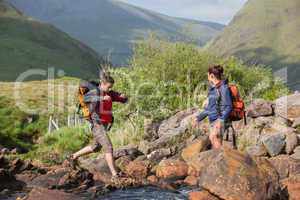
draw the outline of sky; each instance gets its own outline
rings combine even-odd
[[[171,16],[180,17],[199,20],[204,21],[211,21],[220,23],[225,24],[229,23],[233,17],[246,2],[248,0],[119,0],[121,1],[158,12]]]

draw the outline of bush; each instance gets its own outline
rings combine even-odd
[[[46,116],[29,115],[23,112],[16,108],[12,105],[11,100],[5,97],[0,97],[0,144],[5,147],[9,148],[13,148],[17,147],[24,151],[30,150],[34,142],[38,137],[42,135],[47,126],[47,120]]]
[[[33,151],[28,153],[25,157],[30,158],[36,159],[46,163],[61,163],[69,155],[79,150],[88,144],[91,138],[91,134],[87,131],[88,127],[75,127],[69,128],[65,127],[47,134],[41,138],[41,143],[36,145]]]
[[[207,94],[207,73],[208,65],[213,63],[225,66],[225,74],[229,81],[238,85],[242,95],[247,102],[254,98],[264,98],[272,100],[288,93],[288,89],[279,81],[274,78],[272,72],[269,67],[263,66],[250,66],[246,65],[241,61],[233,57],[226,59],[220,59],[204,51],[193,45],[180,42],[170,42],[152,35],[147,39],[142,41],[135,46],[133,56],[130,62],[129,68],[114,69],[112,71],[116,79],[116,83],[115,87],[120,91],[124,91],[130,96],[131,102],[125,107],[118,105],[115,106],[116,111],[116,127],[123,129],[129,126],[128,115],[131,119],[130,122],[136,131],[141,135],[137,138],[142,138],[143,131],[144,119],[160,120],[171,115],[177,111],[192,107],[200,107]]]

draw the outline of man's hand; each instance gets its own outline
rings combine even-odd
[[[105,95],[104,97],[103,95],[103,100],[107,101],[111,100],[111,97],[109,95]]]
[[[128,98],[123,94],[121,94],[120,97],[123,98]]]

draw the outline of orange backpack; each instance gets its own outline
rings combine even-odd
[[[245,107],[245,104],[243,100],[240,95],[238,87],[234,84],[229,84],[229,86],[228,87],[231,95],[232,101],[232,110],[229,117],[230,121],[238,121],[244,119],[245,126],[247,123]],[[219,92],[220,94],[220,91]]]
[[[85,103],[85,95],[90,91],[98,87],[98,83],[93,81],[87,82],[89,81],[84,81],[82,80],[79,85],[78,94],[78,98],[79,102],[78,107],[78,112],[76,112],[84,117],[82,118],[89,119],[90,117],[90,112],[89,107],[87,103],[86,101]]]
[[[231,121],[238,121],[244,119],[245,124],[247,124],[246,116],[245,105],[245,104],[243,100],[240,95],[239,90],[237,86],[233,84],[231,84],[230,83],[229,88],[231,94],[232,100],[232,112],[230,113],[230,117],[229,117]]]

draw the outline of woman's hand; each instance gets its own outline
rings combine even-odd
[[[203,108],[206,108],[208,104],[208,99],[209,98],[205,99],[202,105]]]
[[[192,127],[195,128],[199,125],[199,122],[197,118],[198,117],[194,117],[191,123]]]

